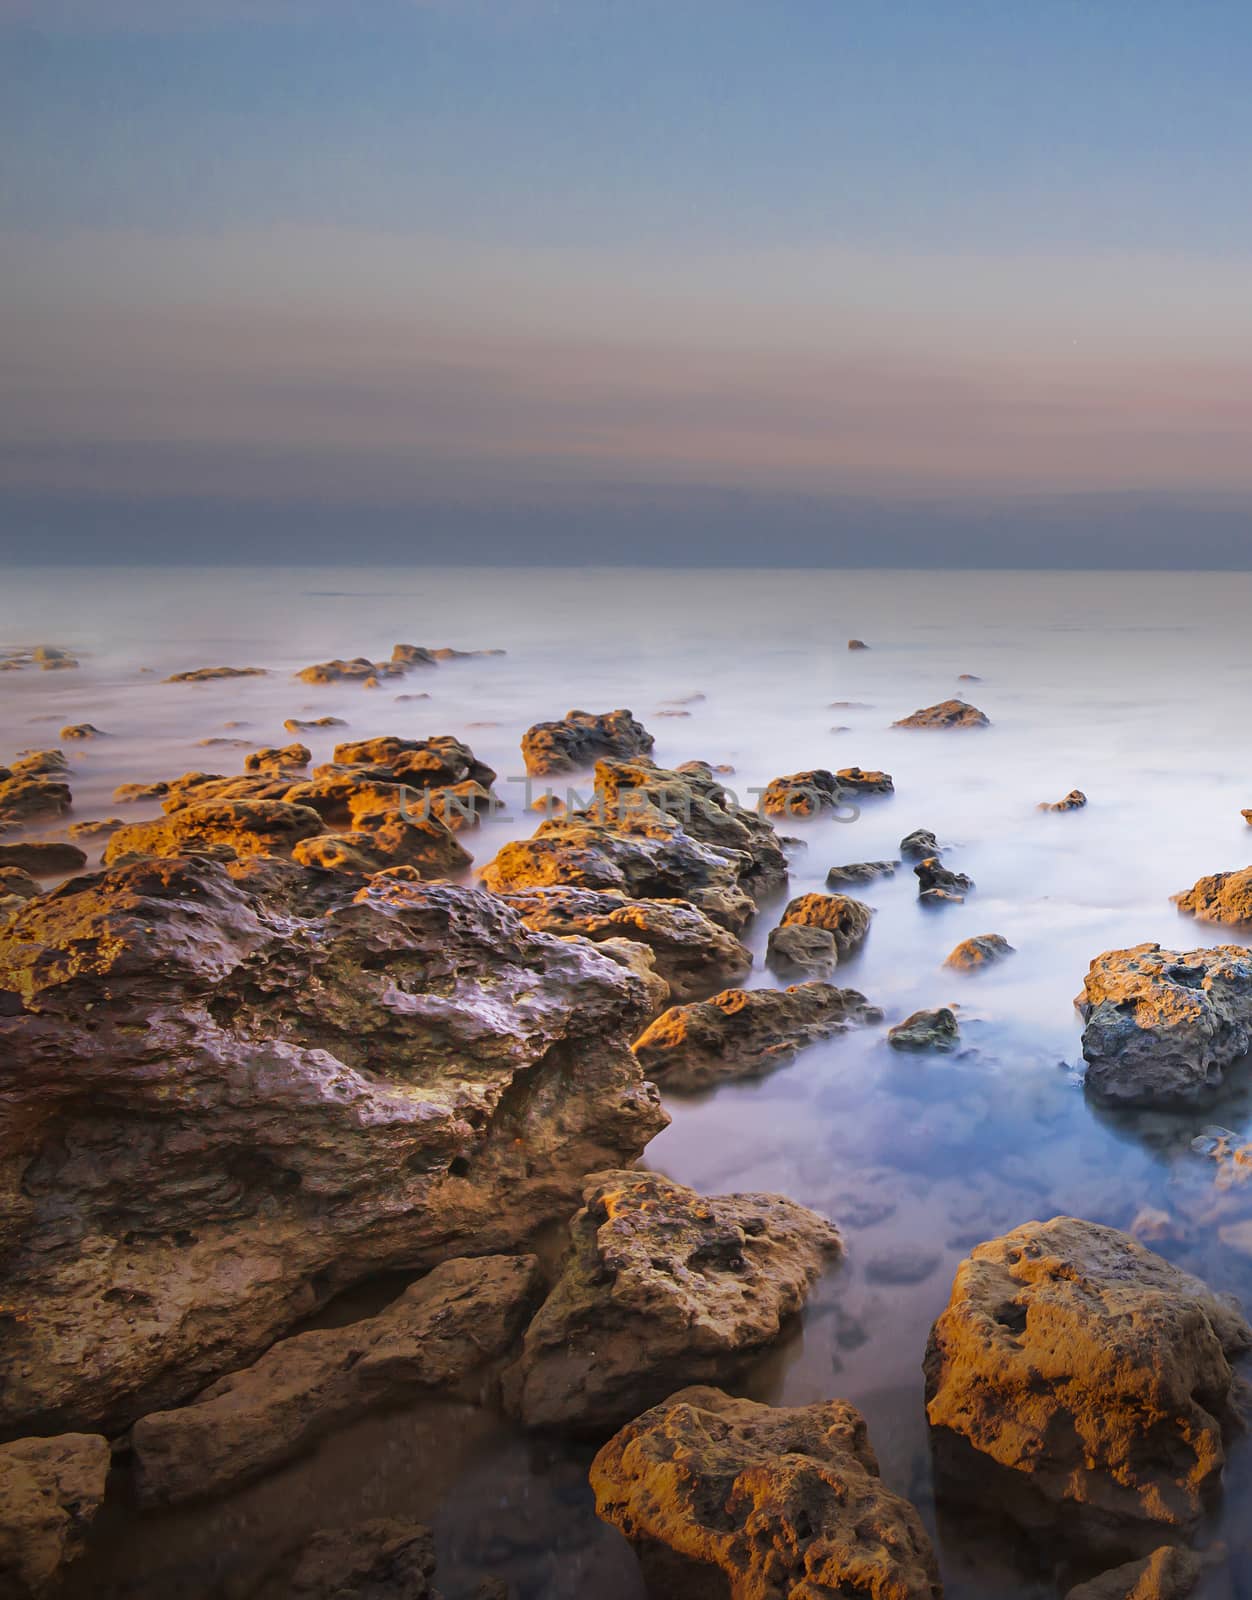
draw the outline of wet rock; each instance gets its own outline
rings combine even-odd
[[[856,638],[848,640],[847,648],[850,650],[865,650],[869,648],[865,642]]]
[[[1064,1600],[1185,1600],[1193,1591],[1208,1562],[1198,1553],[1172,1545],[1160,1546],[1148,1557],[1121,1565],[1071,1589]]]
[[[939,856],[940,848],[933,832],[923,829],[918,829],[907,835],[900,842],[901,857],[908,860],[919,860]]]
[[[115,817],[109,818],[86,820],[70,824],[66,831],[71,839],[95,839],[107,837],[126,825],[124,819]]]
[[[410,644],[398,643],[393,647],[391,660],[396,665],[403,668],[422,666],[433,666],[437,665],[435,657],[429,649]]]
[[[361,776],[401,782],[415,789],[444,788],[469,781],[490,789],[496,778],[496,772],[476,757],[470,747],[454,737],[443,735],[413,740],[392,736],[341,743],[333,751],[333,765],[362,768]],[[320,767],[315,776],[328,770]]]
[[[762,793],[761,808],[766,815],[794,817],[810,817],[837,808],[856,795],[892,793],[894,787],[890,775],[879,771],[867,772],[855,766],[834,772],[826,769],[813,769],[774,779]]]
[[[142,1417],[131,1430],[139,1498],[144,1506],[172,1504],[224,1490],[259,1476],[296,1455],[339,1423],[380,1405],[402,1406],[430,1390],[460,1387],[513,1345],[542,1294],[537,1262],[532,1256],[489,1256],[446,1261],[408,1288],[381,1313],[345,1326],[308,1331],[277,1342],[255,1364],[218,1380],[187,1406]]]
[[[873,914],[871,908],[849,896],[838,894],[830,895],[813,892],[792,899],[782,915],[780,926],[804,926],[823,929],[832,934],[840,961],[846,960],[859,951],[868,935]]]
[[[0,1427],[120,1427],[196,1392],[217,1375],[253,1360],[288,1327],[344,1288],[382,1270],[431,1266],[456,1255],[514,1250],[543,1224],[569,1217],[587,1172],[634,1160],[667,1119],[628,1045],[648,1015],[649,997],[638,979],[587,941],[532,933],[509,907],[485,892],[386,873],[361,886],[267,856],[226,863],[198,856],[147,859],[67,883],[15,913],[0,947],[0,1093],[13,1110],[3,1133],[0,1294],[9,1310]]]
[[[362,826],[346,833],[321,833],[300,839],[293,847],[292,858],[306,867],[352,875],[368,875],[396,867],[411,867],[423,878],[443,878],[462,871],[472,864],[472,857],[458,842],[452,832],[435,816],[412,819],[395,812],[362,818]]]
[[[975,707],[959,699],[950,699],[935,705],[921,709],[893,723],[894,727],[932,729],[967,728],[981,728],[989,725],[990,719]]]
[[[197,748],[213,748],[251,750],[253,746],[253,741],[243,738],[232,736],[211,736],[196,741]]]
[[[796,924],[776,927],[770,932],[767,945],[766,963],[772,971],[784,978],[811,979],[826,979],[837,969],[839,957],[833,934],[823,928]]]
[[[298,842],[322,831],[322,820],[314,810],[275,799],[204,801],[183,806],[160,819],[127,825],[112,835],[103,855],[105,866],[144,856],[178,856],[207,847],[225,846],[240,856],[289,853]]]
[[[825,882],[829,888],[838,890],[845,886],[862,884],[886,877],[892,877],[900,863],[894,860],[876,861],[852,863],[829,868]]]
[[[987,934],[968,938],[957,945],[946,958],[944,965],[960,970],[971,971],[987,965],[997,963],[1013,953],[1014,949],[1003,936],[996,934]]]
[[[437,1566],[430,1531],[420,1525],[379,1518],[350,1527],[318,1531],[307,1541],[285,1592],[295,1600],[441,1600],[431,1582]]]
[[[284,730],[293,733],[297,733],[324,728],[343,727],[348,725],[344,719],[328,715],[312,719],[287,718],[283,724]]]
[[[659,1015],[669,1006],[671,998],[668,982],[657,972],[655,953],[650,947],[626,938],[611,938],[598,941],[598,949],[636,976],[644,987],[648,996],[647,1016],[649,1020]]]
[[[1084,808],[1087,804],[1087,797],[1081,790],[1073,789],[1059,802],[1039,802],[1037,809],[1044,812],[1061,813]]]
[[[954,1012],[947,1007],[931,1010],[919,1010],[888,1030],[887,1038],[890,1045],[898,1050],[911,1051],[935,1050],[945,1052],[953,1051],[960,1042],[959,1028]]]
[[[706,1197],[651,1172],[633,1170],[596,1173],[584,1190],[584,1207],[570,1220],[570,1246],[554,1288],[525,1333],[522,1355],[504,1377],[506,1405],[530,1427],[611,1428],[689,1381],[727,1377],[776,1340],[786,1320],[798,1312],[825,1264],[842,1251],[838,1231],[819,1215],[780,1196],[753,1194]]]
[[[404,669],[389,662],[373,662],[363,657],[344,659],[337,658],[308,666],[296,673],[297,678],[310,684],[321,685],[354,682],[366,687],[376,687],[381,679],[401,677]]]
[[[1221,1084],[1224,1069],[1252,1048],[1252,951],[1233,945],[1179,953],[1151,943],[1124,950],[1106,952],[1093,961],[1075,1004],[1085,1023],[1081,1048],[1088,1065],[1086,1084],[1093,1093],[1111,1103],[1166,1106],[1204,1098]]]
[[[287,772],[250,773],[228,776],[198,771],[192,771],[168,781],[161,806],[164,813],[171,814],[188,806],[220,801],[242,803],[285,800],[294,774]]]
[[[1252,1347],[1252,1331],[1233,1304],[1117,1230],[1065,1216],[1031,1223],[976,1248],[957,1273],[948,1307],[933,1327],[924,1365],[928,1414],[940,1450],[951,1437],[970,1447],[971,1459],[994,1463],[1005,1491],[996,1503],[1027,1526],[1049,1527],[1060,1512],[1093,1537],[1149,1537],[1163,1526],[1184,1535],[1196,1526],[1221,1479],[1224,1460],[1223,1428],[1231,1421],[1235,1381],[1230,1362]],[[967,1490],[978,1492],[975,1474],[960,1469]]]
[[[771,1407],[702,1387],[679,1391],[623,1428],[595,1457],[590,1475],[599,1517],[616,1526],[635,1544],[651,1594],[727,1594],[731,1600],[762,1600],[772,1596],[873,1595],[892,1600],[938,1600],[942,1592],[935,1556],[916,1510],[882,1483],[863,1417],[851,1406],[840,1400],[793,1408]]]
[[[71,741],[88,740],[105,736],[101,730],[89,723],[67,725],[61,728],[58,736],[63,740]]]
[[[603,758],[628,760],[650,754],[655,740],[627,709],[619,709],[598,715],[576,710],[568,712],[563,720],[534,724],[522,737],[521,745],[526,771],[534,776],[586,769]]]
[[[58,876],[77,871],[86,864],[87,857],[84,851],[76,845],[58,841],[25,840],[7,844],[0,843],[0,867],[15,867],[37,878]]]
[[[731,985],[751,968],[752,956],[740,941],[693,906],[681,900],[631,900],[620,894],[558,886],[510,892],[502,896],[531,929],[561,936],[576,934],[597,941],[620,938],[644,944],[654,953],[656,969],[667,984],[674,1002],[701,1000]]]
[[[62,815],[70,809],[72,800],[69,784],[52,777],[39,775],[23,775],[10,770],[12,775],[0,780],[0,823],[25,823]]]
[[[1171,897],[1179,908],[1200,920],[1223,924],[1237,924],[1252,923],[1252,867],[1202,877],[1190,890]]]
[[[240,668],[221,666],[195,669],[175,674],[163,680],[167,683],[198,682],[259,676],[266,675],[266,669],[252,667]]]
[[[149,783],[125,783],[114,789],[112,799],[117,803],[139,802],[163,798],[169,793],[169,783],[163,780]]]
[[[10,763],[9,771],[11,775],[26,776],[56,776],[69,772],[69,763],[63,752],[58,749],[46,750],[25,751]]]
[[[953,871],[943,866],[939,858],[932,856],[917,863],[914,868],[919,887],[919,898],[949,899],[962,900],[965,894],[976,888],[974,882],[968,875]]]
[[[308,767],[312,759],[311,751],[303,743],[293,743],[283,747],[263,747],[252,752],[244,759],[245,772],[280,772]]]
[[[0,895],[15,896],[21,899],[32,898],[41,892],[37,880],[24,869],[11,865],[0,866]]]
[[[88,1529],[104,1497],[111,1452],[107,1440],[100,1435],[72,1433],[51,1437],[22,1438],[0,1445],[0,1592],[9,1600],[41,1600],[57,1589],[63,1568],[81,1552]]]
[[[651,1024],[635,1042],[635,1054],[646,1075],[668,1089],[697,1090],[725,1080],[760,1075],[789,1062],[803,1045],[844,1032],[851,1026],[880,1021],[883,1014],[857,991],[809,981],[783,990],[727,990],[705,1002],[673,1007]]]

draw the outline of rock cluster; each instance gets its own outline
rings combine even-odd
[[[0,671],[17,671],[35,667],[44,671],[71,670],[79,667],[79,662],[69,651],[49,645],[37,645],[32,647],[17,647],[0,650]]]

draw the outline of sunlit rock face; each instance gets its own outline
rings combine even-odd
[[[928,707],[922,708],[894,723],[894,727],[924,729],[981,728],[990,725],[990,719],[981,710],[960,699],[950,699]]]
[[[630,758],[648,755],[654,744],[654,738],[629,710],[620,708],[607,713],[595,714],[573,709],[562,720],[536,723],[523,734],[521,745],[526,771],[533,775],[558,774],[586,769],[602,758]]]
[[[0,952],[0,1090],[4,1101],[0,1281],[9,1315],[0,1420],[5,1428],[115,1427],[179,1399],[259,1353],[280,1331],[339,1289],[380,1268],[433,1265],[454,1255],[513,1249],[541,1224],[574,1211],[586,1172],[633,1160],[667,1120],[629,1047],[655,1000],[642,977],[587,941],[532,933],[511,909],[485,892],[388,873],[364,884],[268,857],[226,861],[200,857],[146,859],[73,881],[19,909],[7,924]]]
[[[1237,870],[1221,872],[1203,877],[1190,889],[1172,897],[1179,908],[1200,920],[1231,925],[1252,924],[1252,866]]]

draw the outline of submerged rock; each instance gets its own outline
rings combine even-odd
[[[867,937],[873,914],[872,909],[854,898],[839,894],[830,895],[811,892],[794,898],[785,908],[780,926],[804,926],[823,929],[832,935],[840,961],[846,960],[859,951]]]
[[[850,650],[865,650],[869,648],[865,642],[857,638],[853,638],[848,640],[847,648]]]
[[[260,676],[266,675],[266,669],[251,667],[239,668],[224,666],[194,669],[175,674],[165,679],[165,683],[197,682]]]
[[[838,890],[845,886],[862,884],[886,877],[892,877],[900,863],[895,860],[882,860],[847,864],[830,868],[826,878],[827,887]]]
[[[105,737],[102,731],[90,723],[69,724],[61,728],[58,737],[67,741],[77,741]]]
[[[164,779],[149,783],[128,783],[118,786],[113,792],[113,800],[117,803],[137,802],[163,798],[169,793],[169,784]]]
[[[729,1396],[716,1388],[682,1389],[626,1426],[597,1453],[590,1472],[598,1516],[616,1526],[635,1544],[651,1594],[726,1594],[730,1600],[772,1600],[776,1597],[879,1596],[884,1600],[939,1600],[942,1590],[935,1556],[916,1510],[882,1483],[864,1419],[853,1407],[838,1399],[805,1407],[773,1407]]]
[[[390,662],[373,662],[363,657],[344,659],[337,658],[303,668],[296,675],[301,681],[318,685],[355,682],[367,687],[376,686],[380,679],[403,676],[403,668]]]
[[[66,831],[71,839],[94,839],[107,837],[127,825],[122,818],[112,817],[109,818],[86,820],[70,824]]]
[[[1200,878],[1191,890],[1172,896],[1173,901],[1179,908],[1200,920],[1222,924],[1252,923],[1252,867],[1222,872]]]
[[[57,776],[69,772],[69,763],[61,749],[24,751],[10,763],[10,774],[24,776]]]
[[[839,1231],[816,1213],[777,1195],[746,1194],[706,1197],[651,1172],[631,1170],[596,1173],[584,1191],[584,1207],[570,1220],[571,1243],[553,1290],[526,1331],[520,1360],[504,1375],[506,1404],[530,1427],[611,1428],[689,1381],[727,1377],[777,1339],[787,1318],[798,1312],[827,1261],[841,1253]]]
[[[337,1424],[379,1405],[399,1406],[432,1389],[449,1390],[510,1350],[542,1292],[536,1259],[530,1256],[488,1256],[445,1261],[376,1315],[348,1325],[305,1332],[277,1342],[253,1365],[220,1379],[183,1408],[146,1415],[133,1425],[130,1440],[137,1463],[136,1483],[141,1505],[171,1504],[221,1491],[261,1475],[296,1454]]]
[[[111,1452],[107,1440],[100,1435],[72,1433],[51,1437],[22,1438],[0,1445],[0,1592],[9,1600],[40,1600],[58,1588],[63,1568],[81,1552],[88,1529],[104,1497]]]
[[[1252,1347],[1252,1331],[1234,1305],[1117,1230],[1066,1216],[1030,1223],[976,1248],[957,1273],[948,1307],[934,1325],[924,1363],[928,1416],[941,1449],[952,1438],[970,1448],[953,1455],[953,1492],[985,1493],[972,1464],[980,1459],[1000,1468],[996,1504],[1027,1526],[1048,1527],[1062,1511],[1093,1536],[1136,1538],[1166,1527],[1185,1535],[1195,1527],[1220,1483],[1224,1459],[1223,1428],[1232,1421],[1235,1381],[1230,1362]]]
[[[245,772],[282,772],[292,769],[302,769],[310,764],[312,756],[308,747],[300,743],[295,743],[282,747],[263,747],[254,751],[244,758]]]
[[[945,966],[967,971],[971,971],[987,965],[998,963],[1016,951],[1003,936],[996,934],[988,934],[971,937],[961,942],[952,950],[944,962]]]
[[[317,1531],[307,1540],[284,1592],[294,1600],[441,1600],[431,1581],[437,1568],[431,1531],[420,1525],[380,1517],[349,1527]]]
[[[649,755],[655,740],[629,710],[618,709],[598,715],[576,710],[568,712],[563,720],[534,724],[522,737],[521,745],[526,771],[534,776],[587,769],[602,758],[629,759]]]
[[[846,1031],[850,1026],[880,1021],[883,1014],[857,991],[809,981],[783,990],[728,990],[707,1001],[671,1008],[653,1022],[635,1042],[635,1054],[646,1074],[668,1089],[697,1090],[723,1080],[759,1075],[789,1062],[803,1045]]]
[[[773,779],[761,795],[761,808],[766,815],[797,817],[815,816],[826,810],[836,809],[854,795],[891,794],[895,788],[890,774],[879,771],[867,772],[856,766],[833,772],[827,769],[812,769]]]
[[[10,865],[0,865],[0,895],[16,896],[21,899],[33,898],[41,892],[38,882],[31,874],[21,867]]]
[[[935,1050],[945,1052],[953,1051],[961,1041],[955,1013],[947,1007],[930,1010],[921,1010],[912,1014],[902,1022],[890,1028],[887,1035],[888,1043],[897,1050],[914,1051]]]
[[[895,722],[893,726],[903,728],[943,729],[952,728],[981,728],[989,725],[990,719],[975,707],[959,699],[950,699],[935,705],[921,709]]]
[[[1081,790],[1073,789],[1059,802],[1039,802],[1037,809],[1044,812],[1061,813],[1083,808],[1087,805],[1087,797]]]

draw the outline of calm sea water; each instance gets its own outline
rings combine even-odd
[[[498,771],[509,812],[466,840],[480,862],[536,824],[524,807],[518,739],[526,725],[570,710],[629,706],[654,732],[661,764],[697,757],[733,764],[738,792],[809,766],[883,767],[895,776],[895,797],[867,803],[856,823],[798,822],[792,893],[820,887],[831,864],[893,856],[904,833],[928,826],[978,887],[965,904],[924,912],[909,869],[860,893],[878,911],[864,952],[839,972],[896,1020],[920,1006],[958,1005],[965,1048],[957,1057],[899,1057],[876,1028],[812,1048],[768,1079],[668,1103],[674,1119],[645,1159],[674,1178],[706,1191],[779,1190],[840,1222],[848,1244],[789,1340],[750,1377],[749,1392],[785,1404],[842,1396],[865,1411],[888,1483],[917,1502],[937,1538],[950,1600],[1057,1594],[1056,1580],[1029,1553],[936,1509],[919,1371],[928,1329],[969,1246],[1024,1221],[1066,1212],[1127,1228],[1146,1206],[1170,1215],[1161,1252],[1252,1304],[1252,1261],[1222,1243],[1218,1228],[1252,1213],[1252,1193],[1219,1191],[1213,1163],[1190,1148],[1204,1125],[1252,1126],[1246,1080],[1202,1113],[1104,1113],[1083,1098],[1074,999],[1093,955],[1150,939],[1182,949],[1221,941],[1221,931],[1180,918],[1168,898],[1206,872],[1247,864],[1249,645],[1252,575],[334,569],[8,571],[0,598],[0,644],[55,643],[80,656],[81,671],[0,677],[0,755],[54,744],[62,723],[92,721],[111,737],[73,748],[75,817],[114,814],[109,793],[121,781],[240,769],[245,751],[201,746],[210,737],[284,743],[283,718],[336,714],[350,727],[304,737],[319,761],[342,736],[458,734]],[[80,1594],[201,1597],[249,1594],[270,1560],[317,1528],[385,1514],[432,1521],[440,1553],[439,1587],[456,1600],[487,1572],[510,1578],[519,1596],[635,1600],[643,1592],[628,1546],[596,1521],[585,1482],[586,1452],[520,1436],[482,1412],[433,1406],[359,1422],[274,1477],[213,1506],[145,1519],[114,1508],[76,1582]],[[330,656],[387,656],[396,641],[508,652],[419,672],[373,691],[294,682],[295,669]],[[1252,1596],[1250,1449],[1236,1446],[1219,1527],[1232,1559],[1205,1593]],[[992,717],[989,730],[944,734],[891,729],[894,718],[960,692]],[[1018,951],[1005,965],[969,977],[943,969],[943,957],[961,938],[1003,933]],[[169,672],[217,664],[266,666],[271,675],[216,685],[165,685]],[[1086,811],[1053,817],[1034,808],[1079,786],[1090,798]],[[751,932],[757,985],[773,982],[761,963],[770,915]]]

